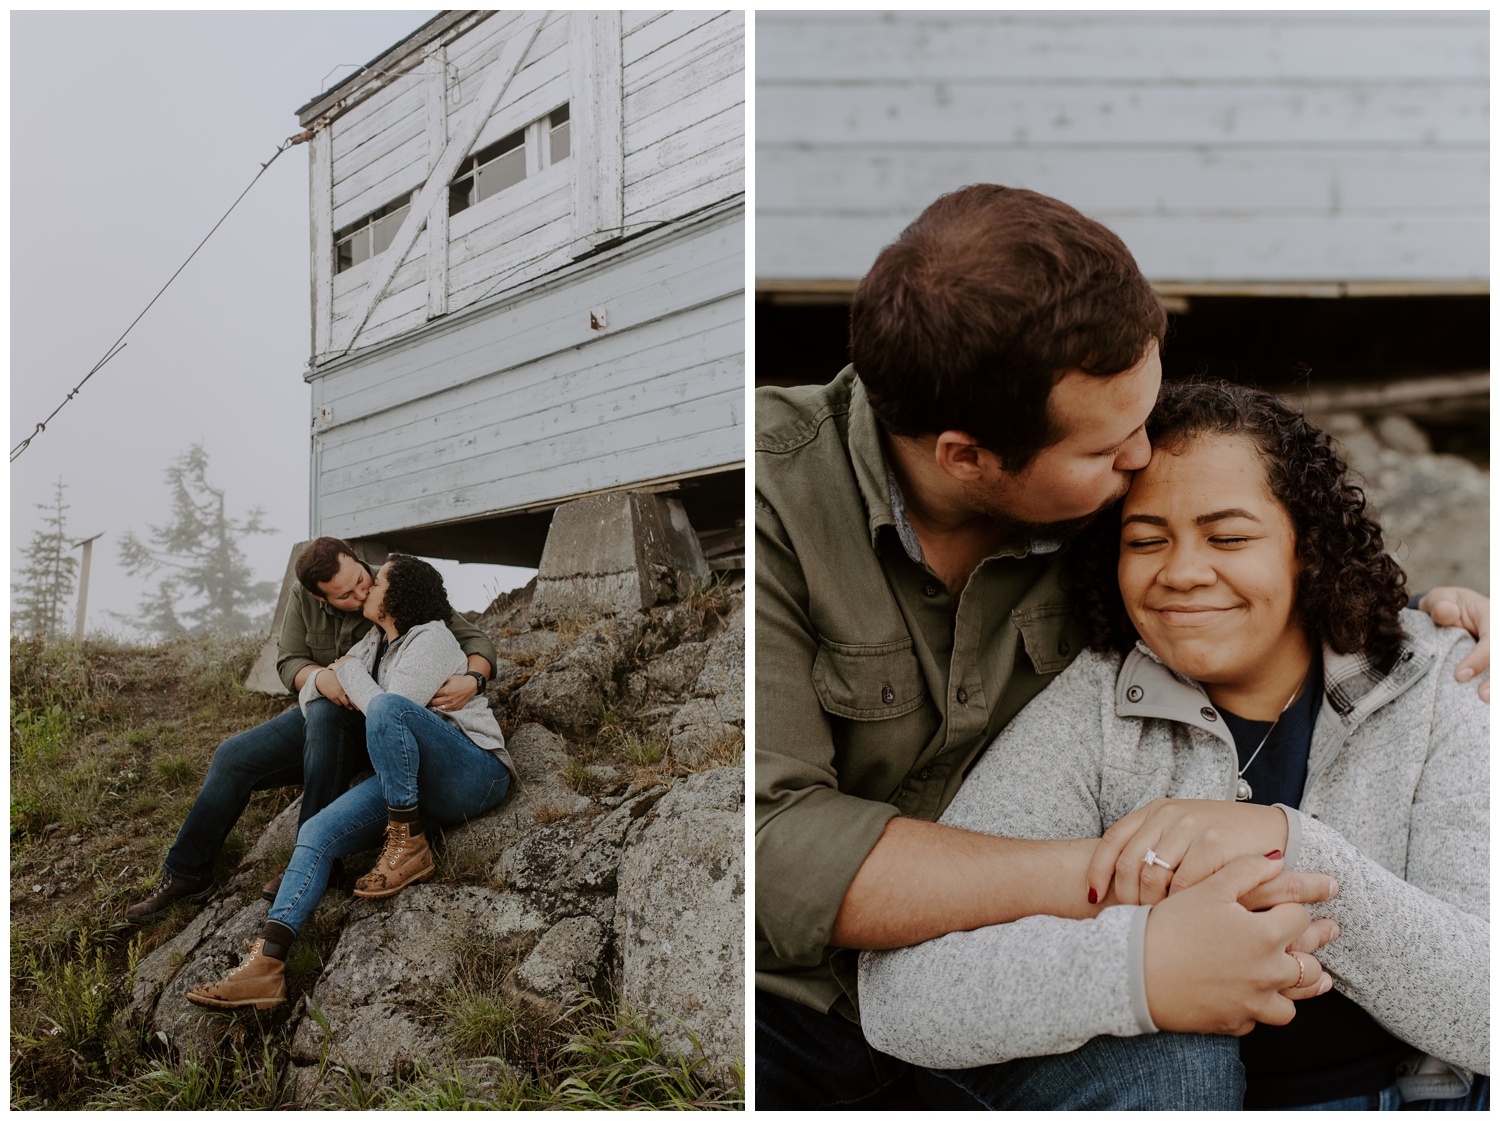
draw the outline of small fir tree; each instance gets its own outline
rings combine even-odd
[[[139,614],[128,621],[157,638],[168,638],[187,633],[250,633],[265,623],[264,613],[256,610],[274,604],[278,586],[269,581],[256,581],[239,543],[247,535],[275,532],[262,524],[263,509],[253,507],[242,521],[228,517],[224,493],[207,480],[208,456],[202,444],[194,444],[165,472],[172,501],[172,519],[166,525],[148,525],[148,543],[128,531],[120,544],[121,563],[131,575],[147,577],[166,572],[155,588],[141,597]]]
[[[50,636],[64,633],[66,613],[74,592],[78,560],[72,553],[73,543],[67,538],[66,523],[65,483],[58,479],[52,503],[37,503],[35,507],[43,512],[43,527],[34,531],[31,541],[23,553],[23,563],[18,582],[12,585],[12,631],[21,634],[40,634]]]

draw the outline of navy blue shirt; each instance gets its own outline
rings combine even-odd
[[[1331,1101],[1380,1091],[1394,1082],[1396,1064],[1413,1049],[1386,1031],[1360,1006],[1336,990],[1298,1002],[1294,1020],[1285,1026],[1260,1025],[1240,1040],[1240,1054],[1247,1076],[1246,1109],[1279,1109]],[[1322,660],[1316,657],[1303,693],[1276,722],[1247,720],[1222,709],[1218,710],[1235,739],[1240,769],[1255,756],[1243,775],[1252,787],[1251,803],[1299,806],[1304,790],[1313,729],[1323,696]]]

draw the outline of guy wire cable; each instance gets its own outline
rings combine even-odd
[[[108,349],[106,353],[43,421],[37,423],[32,434],[10,450],[10,461],[14,462],[27,448],[35,437],[40,434],[65,405],[76,396],[88,380],[124,347],[124,339],[139,322],[229,216],[259,179],[284,151],[297,144],[305,142],[312,138],[313,130],[309,129],[304,132],[288,138],[277,148],[271,159],[260,165],[260,170],[246,187],[151,300]]]

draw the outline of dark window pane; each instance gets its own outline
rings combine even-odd
[[[513,150],[480,168],[476,175],[476,197],[479,201],[490,197],[502,190],[524,179],[526,169],[524,148]]]
[[[409,211],[409,206],[403,206],[394,212],[375,221],[372,228],[373,242],[373,253],[378,254],[388,248]]]
[[[555,127],[560,124],[567,122],[570,118],[569,113],[569,104],[565,104],[552,112],[549,116],[551,126]]]
[[[511,134],[479,151],[474,158],[476,166],[482,166],[513,150],[524,148],[524,129]]]
[[[551,145],[551,163],[555,164],[567,158],[570,153],[570,123],[565,121],[559,125],[555,124],[551,131],[550,141]]]
[[[468,208],[471,202],[470,195],[473,183],[472,177],[466,177],[460,181],[451,184],[449,190],[449,210],[450,216]]]
[[[336,272],[341,272],[351,267],[354,263],[352,243],[348,238],[336,243]]]

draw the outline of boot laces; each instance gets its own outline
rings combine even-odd
[[[262,940],[257,940],[253,943],[249,940],[243,940],[243,947],[247,954],[238,965],[231,970],[227,976],[232,977],[238,974],[249,966],[256,957],[262,944]]]
[[[385,832],[385,839],[381,859],[392,871],[396,868],[399,856],[404,846],[404,839],[397,823],[388,821]]]

